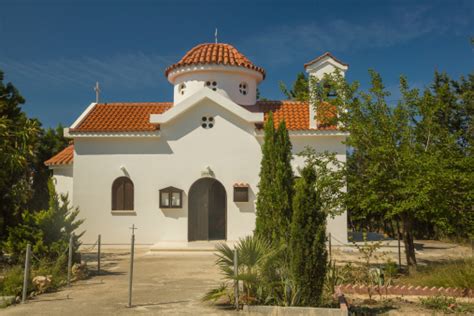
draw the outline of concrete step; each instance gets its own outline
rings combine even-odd
[[[216,246],[220,243],[226,243],[229,247],[234,248],[236,241],[215,240],[217,241],[198,241],[188,242],[184,241],[168,242],[159,242],[155,244],[150,248],[150,252],[214,252]]]

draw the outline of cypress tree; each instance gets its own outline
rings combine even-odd
[[[326,215],[322,209],[321,197],[316,189],[317,181],[317,176],[314,164],[309,163],[301,171],[301,177],[297,182],[295,188],[295,194],[293,202],[293,216],[291,226],[290,253],[290,266],[293,279],[300,294],[300,299],[299,304],[303,306],[316,306],[320,303],[323,290],[327,261],[327,252],[325,243],[326,239]]]
[[[259,191],[257,199],[257,205],[256,234],[274,244],[282,242],[289,243],[289,231],[292,213],[293,175],[291,164],[292,155],[291,150],[291,144],[285,123],[281,122],[277,130],[275,130],[272,112],[269,117],[265,125],[265,134],[264,143],[262,147],[262,158],[260,176]]]
[[[275,130],[272,112],[270,112],[264,127],[264,142],[262,146],[262,156],[260,174],[259,190],[256,205],[256,225],[255,234],[269,241],[272,240],[274,224],[273,219],[274,210],[275,188],[273,184],[275,177],[275,163],[276,157],[275,144],[276,132]]]
[[[290,234],[290,226],[292,218],[292,202],[294,191],[294,176],[291,164],[292,156],[292,146],[286,126],[285,121],[281,121],[276,134],[276,144],[275,149],[277,158],[275,168],[275,183],[277,193],[276,200],[276,205],[277,213],[273,215],[276,221],[277,229],[275,232],[274,240],[279,239],[281,242],[288,243]]]

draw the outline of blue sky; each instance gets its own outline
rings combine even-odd
[[[365,88],[368,80],[367,69],[373,68],[382,74],[386,85],[396,99],[399,74],[406,74],[413,86],[422,87],[430,83],[435,69],[448,72],[453,78],[474,71],[474,50],[468,39],[474,35],[474,1],[315,1],[241,1],[187,0],[175,1],[71,0],[18,1],[0,0],[0,67],[5,73],[6,81],[12,81],[20,90],[27,101],[24,108],[30,116],[39,118],[45,126],[70,125],[95,97],[93,86],[98,79],[102,87],[102,102],[125,101],[172,101],[172,88],[163,74],[165,68],[180,59],[187,50],[200,43],[214,41],[214,28],[219,28],[219,41],[232,44],[256,64],[267,69],[267,78],[260,86],[262,96],[272,99],[284,98],[278,88],[279,80],[290,84],[306,62],[328,51],[351,65],[346,78],[360,81]]]

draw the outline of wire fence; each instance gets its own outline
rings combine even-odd
[[[28,243],[26,247],[24,270],[23,283],[21,302],[26,303],[28,298],[28,294],[29,282],[31,274],[32,260],[36,260],[39,264],[42,260],[34,254],[32,250],[31,244]],[[75,247],[80,245],[79,244],[75,245],[74,240],[74,234],[71,234],[68,245],[64,250],[59,253],[59,258],[67,253],[68,253],[67,270],[67,286],[71,286],[72,273],[74,250]],[[96,257],[97,261],[97,274],[100,275],[101,271],[100,263],[101,259],[101,235],[98,235],[97,239],[91,247],[81,249],[81,251],[78,250],[77,253],[81,254],[81,252],[86,253],[84,252],[91,253],[97,246],[97,253]],[[83,261],[87,264],[86,260]]]
[[[347,248],[351,248],[355,249],[359,251],[361,247],[364,247],[364,245],[360,245],[354,240],[347,242],[342,241],[334,236],[329,232],[327,238],[328,242],[328,246],[329,260],[333,259],[333,247],[342,248],[340,247]],[[400,269],[402,266],[402,248],[400,235],[397,240],[389,239],[391,240],[377,240],[369,241],[364,238],[360,242],[369,243],[379,243],[378,248],[392,248],[396,247],[398,256],[398,265]],[[397,246],[390,245],[390,243],[395,241],[397,242]],[[335,241],[336,245],[333,244],[333,241]]]

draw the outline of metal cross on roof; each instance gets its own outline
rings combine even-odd
[[[101,90],[100,89],[99,82],[97,81],[95,86],[94,89],[96,93],[96,103],[99,103],[99,98]]]

